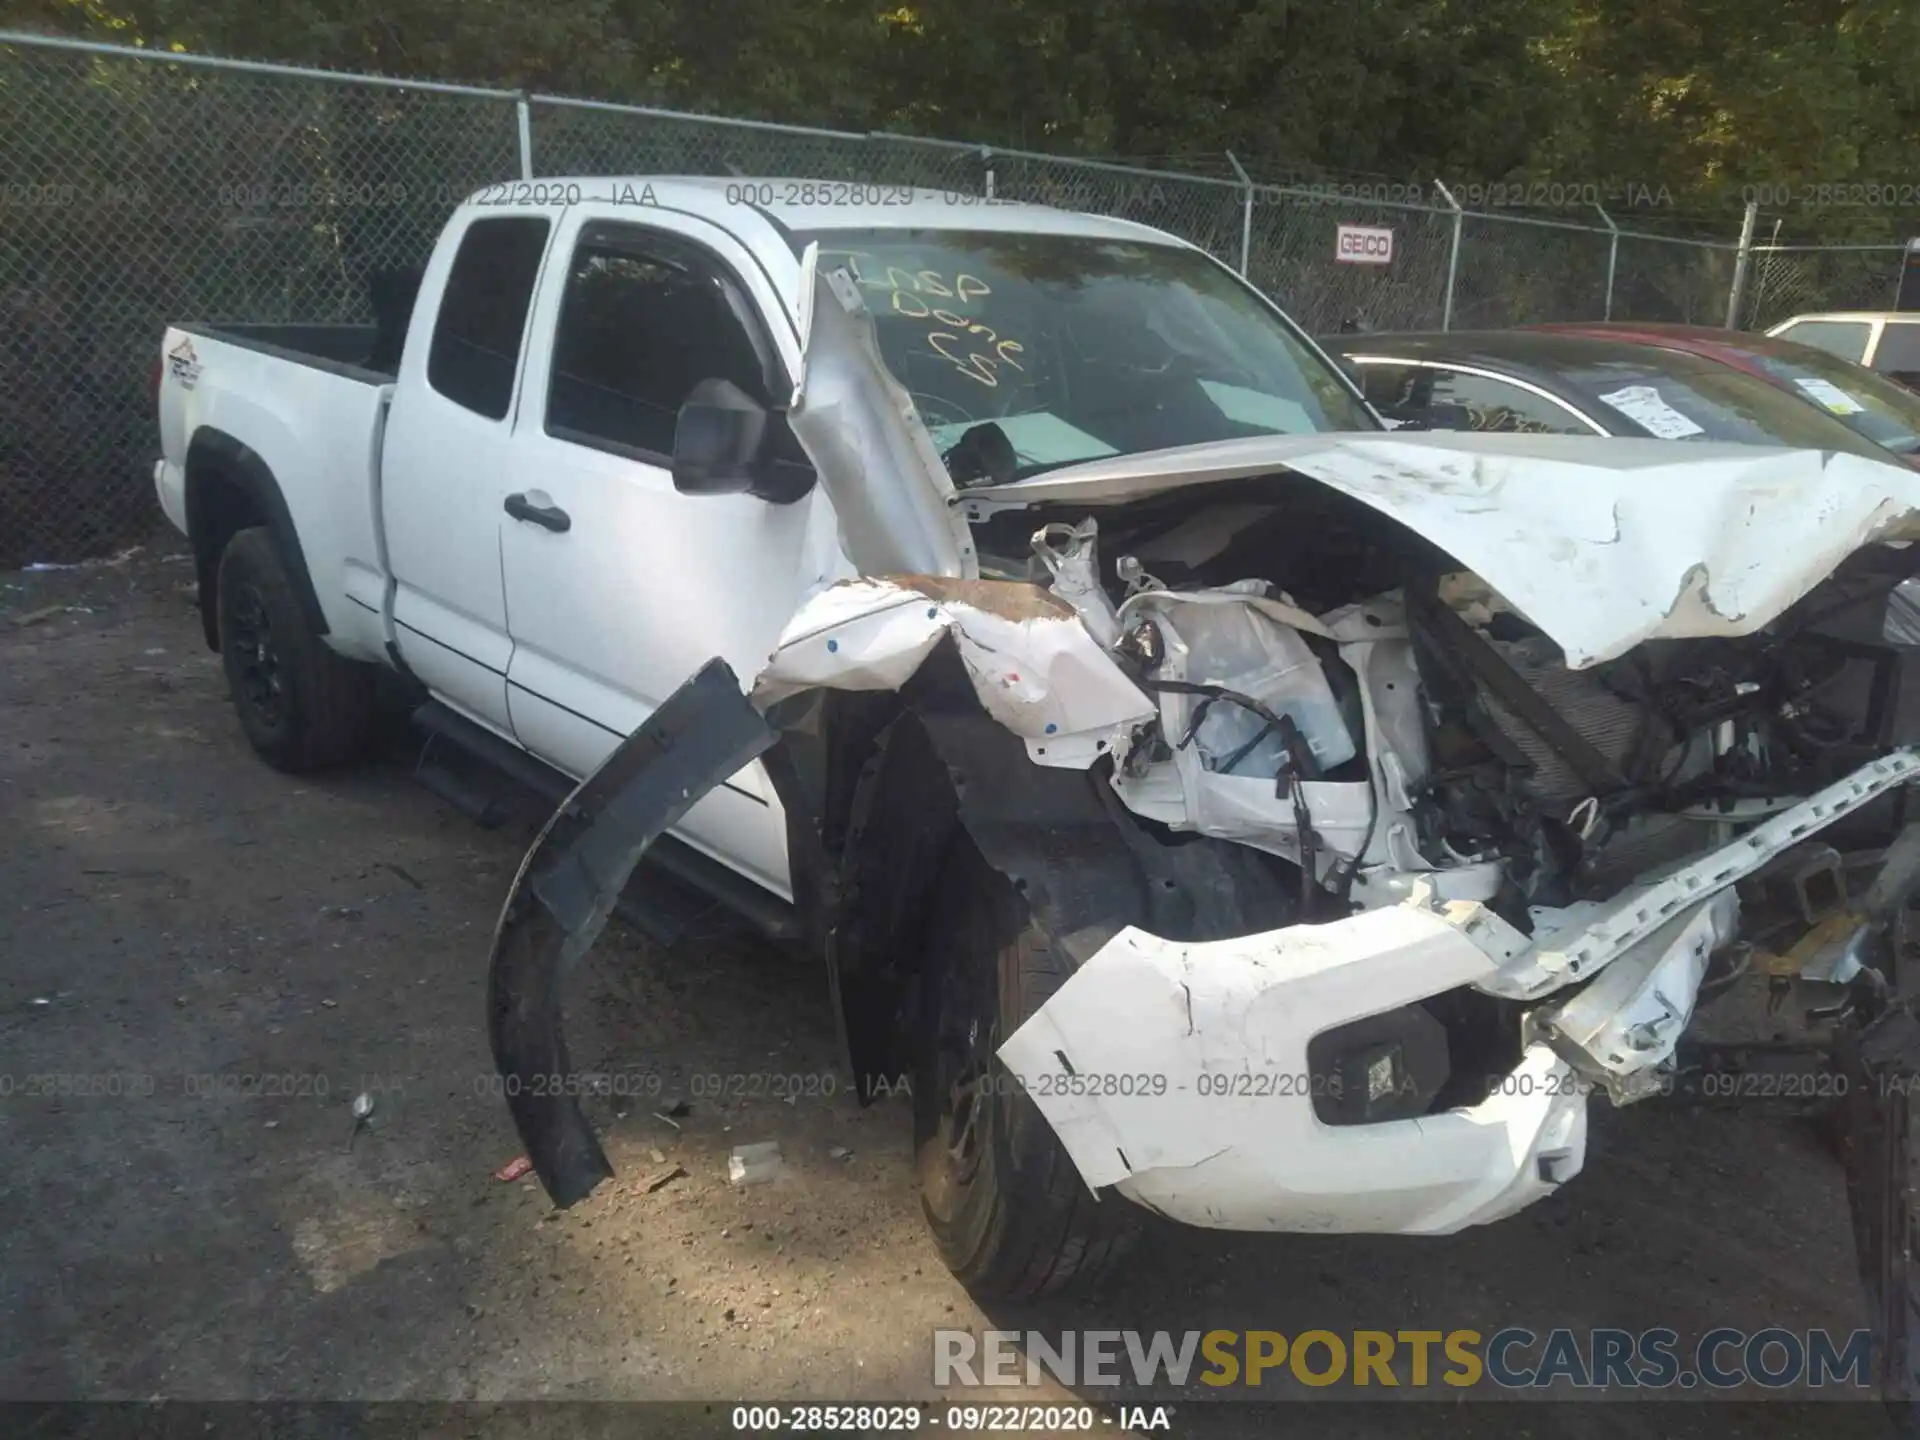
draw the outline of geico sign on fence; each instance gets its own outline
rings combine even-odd
[[[1340,224],[1337,228],[1336,261],[1356,263],[1385,264],[1391,262],[1393,251],[1393,229],[1386,227],[1376,227]]]

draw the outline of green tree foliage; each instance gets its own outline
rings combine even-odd
[[[1534,159],[1542,167],[1578,166],[1629,183],[1676,183],[1729,192],[1747,184],[1809,186],[1915,180],[1913,160],[1920,137],[1920,71],[1911,63],[1920,41],[1920,9],[1906,0],[1779,0],[1764,6],[1717,0],[1654,7],[1635,0],[1580,0],[1563,24],[1534,47],[1564,105],[1558,121],[1542,135]]]
[[[0,17],[31,28],[228,55],[472,81],[855,129],[890,129],[1032,149],[1192,160],[1231,149],[1269,176],[1374,174],[1396,179],[1533,177],[1574,184],[1663,186],[1702,200],[1736,195],[1742,184],[1901,182],[1920,141],[1920,6],[1909,0],[1672,0],[1190,0],[698,0],[135,0],[0,0]]]

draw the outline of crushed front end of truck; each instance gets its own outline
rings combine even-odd
[[[494,1054],[507,1076],[565,1072],[558,978],[589,947],[648,842],[747,760],[763,756],[789,814],[797,900],[827,961],[856,1073],[883,1074],[898,1061],[899,1019],[936,985],[915,967],[951,835],[1007,880],[1072,974],[994,1042],[993,1059],[1044,1118],[1088,1189],[1193,1225],[1249,1230],[1442,1234],[1512,1214],[1581,1172],[1589,1104],[1765,1096],[1842,1114],[1863,1266],[1905,1374],[1907,1148],[1904,1082],[1920,1055],[1904,929],[1920,861],[1905,802],[1920,750],[1899,743],[1899,680],[1910,650],[1882,626],[1890,594],[1911,572],[1920,476],[1846,456],[1541,437],[1315,436],[1197,446],[939,495],[940,514],[902,529],[870,494],[863,576],[823,587],[792,619],[765,667],[745,680],[717,660],[667,702],[575,796],[524,866],[497,934],[492,989]],[[610,1170],[576,1104],[563,1093],[514,1108],[530,1157],[557,1203],[572,1203]],[[919,570],[873,563],[881,533],[962,564]],[[852,554],[859,497],[835,493]]]
[[[1000,1049],[1085,1176],[1182,1221],[1233,1228],[1444,1231],[1502,1216],[1579,1172],[1589,1092],[1626,1103],[1674,1088],[1680,1046],[1702,998],[1755,983],[1837,1004],[1901,909],[1870,894],[1920,755],[1890,742],[1901,648],[1844,634],[1849,616],[1875,615],[1903,571],[1895,549],[1811,585],[1746,635],[1657,634],[1625,647],[1592,623],[1575,640],[1620,652],[1572,669],[1560,644],[1474,574],[1453,570],[1319,610],[1259,579],[1181,584],[1151,576],[1137,554],[1101,569],[1094,507],[1071,525],[1052,519],[1030,535],[1036,581],[902,576],[839,583],[803,607],[748,694],[712,669],[628,743],[654,752],[652,765],[621,764],[666,807],[590,870],[603,892],[618,893],[643,838],[779,738],[778,721],[822,692],[909,693],[936,656],[970,689],[977,716],[956,716],[949,677],[922,722],[959,793],[957,815],[990,861],[1017,875],[1075,957],[1077,974]],[[1044,794],[1063,771],[1112,796],[1098,820],[1133,868],[1156,846],[1169,870],[1140,889],[1191,889],[1178,933],[1153,932],[1153,897],[1134,893],[1102,915],[1045,864],[1046,847],[990,811],[1010,790]],[[1239,850],[1234,883],[1180,879],[1174,857],[1201,840],[1209,857]],[[1618,609],[1658,632],[1697,628],[1676,609],[1650,623],[1630,600]],[[1289,923],[1232,931],[1262,908]],[[994,754],[981,749],[981,729],[1006,737]]]

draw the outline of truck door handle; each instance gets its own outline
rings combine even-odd
[[[567,512],[556,506],[542,506],[531,503],[525,493],[514,493],[507,496],[504,503],[505,512],[515,519],[529,521],[557,533],[564,533],[570,530],[571,521]]]

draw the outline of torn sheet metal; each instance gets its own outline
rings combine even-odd
[[[1000,724],[1030,742],[1029,756],[1047,764],[1049,748],[1091,736],[1082,767],[1098,747],[1155,713],[1155,706],[1094,640],[1071,607],[1038,586],[913,574],[842,583],[817,594],[796,613],[754,689],[754,701],[763,709],[789,694],[815,687],[846,690],[899,690],[945,637],[951,635],[984,710]]]
[[[1230,940],[1182,945],[1129,927],[1095,953],[997,1052],[1044,1114],[1089,1186],[1111,1186],[1179,1222],[1230,1229],[1442,1234],[1509,1214],[1578,1174],[1585,1153],[1585,1102],[1565,1063],[1543,1045],[1530,1046],[1512,1078],[1478,1107],[1414,1119],[1334,1127],[1315,1118],[1306,1056],[1309,1040],[1325,1030],[1489,976],[1496,963],[1476,938],[1489,913],[1474,903],[1428,909],[1423,900],[1319,925],[1300,925]],[[1141,1085],[1075,1085],[1073,1076],[1147,1077]]]
[[[957,501],[973,517],[1031,504],[1105,505],[1232,478],[1289,471],[1339,490],[1420,534],[1477,574],[1560,645],[1574,669],[1618,656],[1649,638],[1751,634],[1784,612],[1865,543],[1920,537],[1920,472],[1851,455],[1723,444],[1570,436],[1394,432],[1376,435],[1309,435],[1257,437],[1087,462],[1007,485],[970,488]]]
[[[1111,648],[1120,636],[1119,611],[1106,592],[1099,571],[1097,553],[1097,522],[1089,517],[1078,525],[1052,524],[1040,528],[1031,538],[1032,552],[1051,577],[1051,592],[1071,606],[1103,648]]]
[[[1420,688],[1401,599],[1397,594],[1380,596],[1316,618],[1285,601],[1227,588],[1165,596],[1151,591],[1130,598],[1122,609],[1125,620],[1147,613],[1171,612],[1176,627],[1181,608],[1229,604],[1250,608],[1276,624],[1333,641],[1358,681],[1373,781],[1304,780],[1299,787],[1318,839],[1321,877],[1362,858],[1373,869],[1360,871],[1353,895],[1364,908],[1403,901],[1432,866],[1418,849],[1412,811],[1415,788],[1428,771],[1427,745],[1419,701]],[[1116,770],[1112,784],[1130,810],[1178,830],[1244,843],[1298,863],[1301,849],[1295,816],[1272,779],[1214,773],[1191,748],[1159,762]],[[1471,873],[1435,872],[1431,878],[1443,898],[1490,898],[1499,885],[1498,867],[1480,866]],[[1161,696],[1162,734],[1183,735],[1192,716],[1192,696]],[[1184,678],[1175,646],[1168,646],[1174,664],[1160,669],[1168,678]]]
[[[1920,752],[1905,750],[1881,758],[1718,850],[1609,902],[1539,914],[1544,934],[1534,942],[1478,902],[1438,900],[1434,884],[1417,877],[1409,900],[1336,921],[1199,944],[1174,943],[1129,927],[1103,946],[1000,1048],[1000,1058],[1022,1081],[1090,1186],[1111,1186],[1179,1221],[1222,1228],[1439,1233],[1505,1216],[1578,1172],[1584,1148],[1584,1094],[1574,1075],[1605,1084],[1621,1101],[1643,1097],[1691,1019],[1709,956],[1732,936],[1739,915],[1735,884],[1779,853],[1920,774]],[[1313,1110],[1307,1045],[1316,1035],[1465,986],[1513,998],[1533,997],[1589,980],[1594,983],[1532,1017],[1522,1065],[1480,1105],[1406,1120],[1347,1127],[1321,1125]],[[1071,1075],[1167,1077],[1144,1093],[1073,1084]]]
[[[1604,1085],[1618,1105],[1659,1092],[1656,1072],[1671,1059],[1681,1036],[1690,1023],[1711,955],[1733,939],[1739,916],[1738,892],[1731,886],[1672,919],[1624,952],[1569,1000],[1537,1010],[1529,1018],[1530,1026],[1585,1077]]]
[[[860,574],[871,575],[903,571],[953,577],[978,574],[968,524],[948,507],[954,487],[909,394],[892,377],[881,358],[871,319],[857,286],[844,270],[819,271],[817,243],[804,252],[801,281],[802,376],[787,414],[792,430],[812,460],[837,517],[844,553]]]
[[[1297,821],[1286,798],[1273,781],[1205,773],[1197,764],[1184,764],[1177,760],[1152,764],[1138,774],[1116,771],[1111,784],[1131,812],[1180,832],[1195,833],[1243,844],[1297,863],[1302,858]],[[1366,782],[1305,781],[1299,787],[1318,843],[1322,879],[1332,865],[1353,860],[1369,842],[1374,803],[1372,789]]]
[[[1589,977],[1711,894],[1737,883],[1778,855],[1894,789],[1920,778],[1920,747],[1903,747],[1867,763],[1843,780],[1762,821],[1730,843],[1602,902],[1588,902],[1536,914],[1533,941],[1496,918],[1492,927],[1506,956],[1501,970],[1480,985],[1489,992],[1515,999],[1535,998]]]
[[[1364,909],[1409,898],[1412,884],[1432,866],[1419,848],[1414,810],[1415,795],[1431,769],[1418,673],[1401,595],[1394,593],[1348,606],[1324,616],[1324,623],[1359,683],[1365,739],[1372,772],[1370,834],[1364,854],[1366,865],[1358,874],[1352,896]],[[1440,898],[1492,899],[1505,873],[1499,864],[1483,862],[1446,871],[1447,885],[1435,875],[1435,889]]]
[[[1155,670],[1156,679],[1213,684],[1250,697],[1294,721],[1307,743],[1313,768],[1328,769],[1353,757],[1359,749],[1343,718],[1319,660],[1302,637],[1302,631],[1325,634],[1323,625],[1296,607],[1265,596],[1263,583],[1184,593],[1152,592],[1129,598],[1121,616],[1152,615],[1160,630],[1165,656]],[[1256,713],[1237,705],[1208,705],[1192,694],[1162,693],[1163,734],[1193,739],[1181,752],[1211,773],[1228,773],[1224,761],[1231,758],[1231,775],[1274,781],[1287,755],[1286,740]]]

